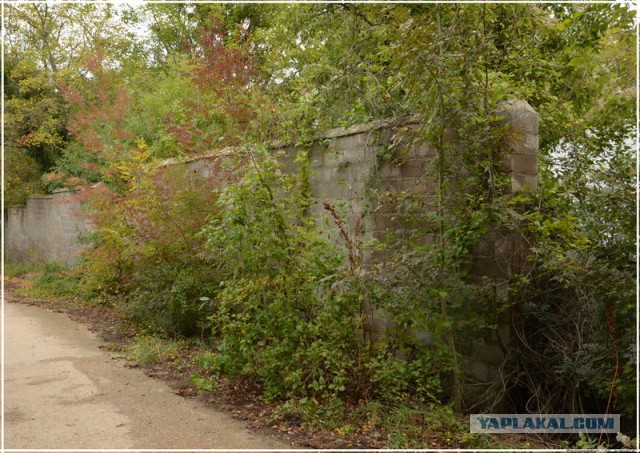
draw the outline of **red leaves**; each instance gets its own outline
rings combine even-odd
[[[37,139],[36,141],[35,133],[31,132],[19,138],[19,143],[26,148],[28,148],[34,144],[36,144]]]
[[[61,80],[57,82],[57,88],[61,91],[62,95],[67,102],[72,105],[80,105],[84,102],[84,98],[78,92],[73,90],[66,81]]]
[[[67,175],[63,173],[60,173],[52,172],[44,175],[44,179],[47,181],[61,180],[65,178]]]
[[[99,50],[86,60],[85,64],[91,75],[88,81],[90,88],[83,94],[73,89],[64,81],[59,81],[57,85],[65,100],[76,108],[75,114],[69,122],[67,126],[68,131],[80,142],[85,149],[97,155],[103,154],[108,143],[114,141],[128,141],[133,139],[134,135],[123,128],[123,122],[129,110],[130,100],[129,96],[123,87],[117,86],[113,76],[106,68],[107,55],[104,51]]]
[[[74,127],[73,130],[70,127],[70,132],[75,135],[78,140],[83,146],[84,148],[93,153],[96,154],[103,148],[104,144],[102,140],[98,136],[94,130],[90,129],[82,128],[78,127]]]
[[[361,216],[356,219],[354,230],[354,234],[350,235],[345,225],[344,219],[338,212],[335,206],[328,201],[324,201],[323,204],[324,209],[329,212],[334,221],[347,248],[349,261],[352,272],[359,268],[361,259],[361,254],[362,240],[360,237],[362,224],[362,220]]]
[[[89,56],[85,61],[85,65],[88,70],[94,75],[98,75],[103,73],[106,59],[107,58],[106,53],[103,49],[98,48],[94,54]]]
[[[209,28],[201,28],[195,44],[187,49],[191,54],[190,64],[192,69],[184,73],[201,90],[202,96],[184,102],[187,118],[179,124],[171,124],[171,119],[163,118],[168,130],[184,150],[191,154],[203,153],[215,147],[234,145],[238,143],[238,136],[246,132],[249,122],[255,115],[255,108],[250,101],[251,84],[256,74],[256,57],[250,53],[250,43],[247,38],[247,31],[241,27],[234,33],[225,29],[220,20],[212,20]]]
[[[63,184],[64,187],[71,187],[71,188],[79,186],[84,186],[88,184],[88,183],[85,179],[80,177],[72,176],[67,179]]]
[[[245,87],[252,81],[255,74],[256,57],[249,53],[249,43],[246,39],[246,32],[241,26],[235,38],[230,31],[224,29],[222,22],[218,20],[212,20],[210,28],[206,29],[201,28],[196,47],[191,49],[193,56],[191,60],[194,70],[188,73],[199,87],[205,90],[212,90],[220,95],[226,87]]]
[[[198,154],[205,151],[210,150],[213,144],[213,139],[207,136],[205,131],[198,127],[195,119],[190,119],[186,124],[182,125],[171,124],[167,128],[183,150],[190,154]]]

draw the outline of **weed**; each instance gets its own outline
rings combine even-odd
[[[130,344],[125,347],[125,358],[140,365],[147,365],[157,363],[177,356],[180,350],[186,346],[186,340],[172,340],[161,338],[157,336],[150,336],[142,335],[135,338]]]
[[[290,400],[281,405],[275,413],[275,418],[281,418],[296,421],[309,426],[319,426],[328,430],[344,429],[343,423],[344,419],[344,406],[342,401],[338,397],[334,397],[319,401],[315,398],[303,398],[295,400]]]
[[[405,400],[392,403],[383,403],[379,401],[373,401],[366,404],[365,410],[369,417],[369,421],[365,427],[367,431],[379,430],[387,433],[388,448],[424,448],[430,446],[434,433],[438,433],[438,436],[450,445],[454,444],[464,431],[463,425],[455,415],[451,405],[426,404],[418,402],[410,402]]]
[[[4,269],[4,276],[9,278],[25,276],[25,275],[30,274],[41,272],[43,269],[44,264],[36,264],[30,263],[26,264],[22,263],[16,263],[6,262]]]
[[[46,264],[28,268],[37,272],[36,277],[28,284],[16,292],[16,295],[39,300],[58,300],[75,296],[77,292],[80,279],[79,275],[74,271],[67,268],[57,263],[48,263]]]
[[[219,382],[217,377],[208,376],[204,376],[197,373],[190,376],[190,382],[197,388],[200,393],[205,392],[210,392],[214,390],[219,386]]]

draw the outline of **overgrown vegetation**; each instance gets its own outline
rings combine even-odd
[[[29,275],[35,275],[35,278],[27,285],[17,291],[17,295],[27,297],[38,300],[59,300],[78,296],[79,292],[79,285],[81,278],[80,274],[74,270],[69,269],[57,263],[44,263],[35,265],[14,265],[8,266],[5,270],[5,276],[12,277],[17,277]]]
[[[635,192],[636,179],[633,150],[635,90],[633,14],[626,6],[609,4],[559,5],[495,4],[430,5],[372,4],[279,5],[158,4],[116,9],[108,5],[7,5],[6,88],[9,204],[20,204],[30,192],[76,187],[95,225],[91,249],[73,273],[51,267],[31,286],[61,297],[79,293],[124,311],[145,333],[129,352],[144,361],[159,359],[156,336],[211,338],[217,346],[202,362],[203,373],[192,378],[201,389],[214,389],[218,376],[251,379],[260,384],[265,400],[281,402],[281,415],[341,430],[346,406],[362,404],[394,433],[389,446],[428,446],[424,428],[445,419],[442,430],[459,429],[453,413],[497,407],[543,413],[621,413],[627,422],[635,419]],[[402,210],[403,233],[376,245],[394,252],[385,267],[362,264],[365,249],[362,219],[327,201],[324,207],[333,238],[326,237],[326,228],[306,215],[309,199],[307,154],[298,152],[298,174],[284,172],[275,153],[261,146],[277,139],[304,145],[326,128],[416,113],[423,117],[416,139],[433,147],[435,158],[423,176],[432,183],[395,194],[381,194],[379,203]],[[523,98],[541,115],[539,190],[510,195],[499,167],[511,133],[499,113],[501,100]],[[463,357],[485,338],[500,338],[498,327],[507,318],[514,334],[495,384],[479,394],[467,394]],[[528,247],[506,281],[473,273],[475,247],[496,231],[506,232]],[[163,158],[185,159],[206,153],[217,163],[208,175],[199,174],[197,159],[179,166],[158,165]],[[144,37],[125,33],[125,25],[151,24]],[[379,157],[394,162],[399,136]],[[98,24],[95,34],[76,35],[67,31]],[[370,323],[384,317],[387,329],[374,335]],[[417,209],[428,201],[435,209]]]

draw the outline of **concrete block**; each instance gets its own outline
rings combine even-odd
[[[391,222],[392,215],[389,213],[374,213],[373,217],[375,225],[375,229],[379,231],[383,231],[387,229]]]
[[[363,184],[363,185],[367,185],[373,175],[374,169],[372,165],[367,162],[352,163],[351,166],[354,172],[353,175],[353,180]]]
[[[389,321],[388,317],[381,309],[377,309],[369,316],[368,316],[363,320],[365,333],[369,335],[371,340],[375,341],[380,338],[385,331],[389,329],[393,328],[393,323]]]
[[[473,249],[474,255],[479,256],[490,256],[492,252],[494,245],[493,241],[490,237],[485,237],[476,244]]]
[[[417,194],[421,192],[423,187],[421,179],[416,177],[412,178],[413,177],[405,177],[400,179],[398,188],[404,192],[409,192]]]
[[[362,162],[366,161],[366,149],[363,147],[359,147],[357,148],[347,148],[342,151],[342,160],[348,162],[353,163],[358,162]]]
[[[511,169],[513,172],[526,174],[529,175],[537,175],[538,171],[538,159],[537,155],[527,154],[514,154],[511,158]]]
[[[400,168],[396,165],[392,163],[388,162],[384,162],[379,165],[378,171],[378,177],[386,179],[399,179],[401,172]]]
[[[385,179],[380,181],[380,189],[385,192],[389,192],[391,194],[398,194],[402,192],[410,192],[416,190],[417,184],[418,179],[405,178],[407,179]]]
[[[501,171],[506,173],[511,172],[514,170],[512,168],[513,154],[509,153],[505,153],[498,168]]]
[[[489,381],[489,368],[486,364],[479,360],[472,358],[466,357],[461,358],[461,367],[464,373],[473,379],[477,381],[485,383]]]
[[[509,264],[492,258],[489,256],[476,256],[471,267],[471,274],[479,278],[485,276],[499,280],[509,280],[512,276],[511,268]]]
[[[344,185],[337,182],[331,182],[323,184],[312,187],[312,196],[318,198],[340,198],[345,197],[346,193]]]
[[[336,173],[338,177],[347,181],[352,181],[356,180],[356,176],[357,170],[355,164],[351,164],[350,162],[344,161],[336,167]]]
[[[537,189],[537,176],[528,174],[514,172],[511,176],[512,183],[511,188],[512,192],[515,193],[520,191],[524,189],[524,188]]]
[[[395,214],[399,213],[400,209],[399,203],[392,195],[394,194],[388,193],[392,196],[382,198],[383,199],[378,199],[376,204],[375,211],[382,214]]]
[[[503,352],[498,344],[488,343],[474,342],[472,348],[471,354],[473,358],[482,362],[488,365],[500,365],[503,361],[505,357]]]
[[[417,143],[412,146],[408,156],[410,158],[418,158],[435,157],[435,150],[428,144],[424,143],[420,144]]]
[[[526,101],[514,99],[506,101],[500,103],[497,109],[497,113],[500,115],[504,115],[507,122],[509,123],[511,130],[536,134],[539,132],[539,115]]]
[[[502,344],[507,345],[511,342],[511,326],[507,319],[506,319],[498,325],[496,331],[492,332],[493,341],[498,342],[497,336],[501,337],[499,340]]]
[[[524,148],[526,153],[533,154],[537,154],[539,150],[539,134],[525,134]]]
[[[342,153],[331,150],[327,150],[323,155],[323,167],[334,167],[339,166],[343,159]]]
[[[309,167],[313,169],[322,167],[324,163],[324,155],[317,153],[312,154],[314,155],[310,155],[309,160]]]
[[[537,135],[517,134],[510,134],[506,141],[511,154],[525,154],[536,155],[538,152],[538,146],[537,146],[539,139]]]
[[[372,144],[371,136],[370,132],[364,132],[360,133],[338,137],[335,138],[331,141],[329,146],[330,150],[341,151],[360,148],[364,148]]]
[[[326,166],[320,167],[318,172],[320,176],[320,180],[324,183],[337,181],[339,177],[339,171],[337,166],[330,166],[324,165]]]
[[[425,172],[426,164],[425,159],[412,159],[403,163],[400,167],[400,173],[403,178],[415,178],[423,176]]]

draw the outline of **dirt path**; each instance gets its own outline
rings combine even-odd
[[[244,424],[197,401],[183,398],[172,393],[166,384],[149,378],[138,370],[127,368],[108,353],[99,349],[101,341],[83,325],[75,323],[62,314],[54,313],[36,307],[5,302],[5,449],[134,449],[138,448],[191,449],[239,449],[243,448],[278,449],[293,448],[283,441],[249,430]]]

